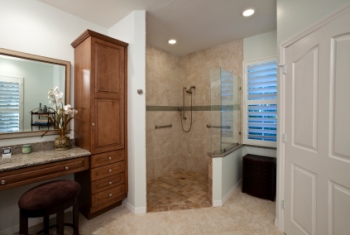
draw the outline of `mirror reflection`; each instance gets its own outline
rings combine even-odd
[[[52,58],[50,62],[36,60],[32,58],[22,58],[15,56],[0,54],[0,134],[9,133],[40,131],[44,131],[53,129],[53,125],[48,120],[48,115],[54,115],[47,110],[53,105],[49,103],[48,94],[48,90],[57,87],[65,94],[66,90],[66,75],[67,73],[65,64],[56,64],[52,62]]]

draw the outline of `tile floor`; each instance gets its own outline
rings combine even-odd
[[[278,235],[283,235],[283,233],[277,230],[274,224],[275,214],[275,203],[271,201],[261,199],[244,194],[238,188],[234,193],[226,202],[223,207],[215,207],[190,209],[173,211],[155,212],[144,214],[135,214],[131,212],[123,206],[115,208],[91,220],[86,220],[82,215],[80,218],[80,233],[84,235],[183,235]],[[68,226],[65,234],[73,234]]]
[[[154,179],[147,182],[147,212],[154,212],[178,210],[211,207],[211,205],[207,197],[208,180],[206,175],[188,171],[179,170]]]

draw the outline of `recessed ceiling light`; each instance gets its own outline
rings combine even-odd
[[[255,10],[254,12],[254,9],[248,9],[244,11],[243,11],[242,15],[246,17],[248,17],[254,14]]]
[[[171,39],[167,42],[170,44],[176,44],[177,41],[175,39]]]

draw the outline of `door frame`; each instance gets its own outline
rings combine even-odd
[[[350,11],[350,3],[348,3],[324,18],[282,43],[281,43],[279,47],[279,51],[278,90],[278,128],[277,132],[278,136],[277,143],[277,184],[276,207],[276,217],[275,224],[281,231],[285,231],[284,228],[284,213],[283,204],[285,197],[285,189],[284,185],[285,179],[285,146],[284,142],[285,124],[285,101],[286,103],[285,93],[286,89],[285,84],[285,71],[289,73],[290,68],[286,68],[284,67],[286,55],[286,49],[293,44],[324,26],[346,12]],[[289,141],[288,139],[285,141]]]

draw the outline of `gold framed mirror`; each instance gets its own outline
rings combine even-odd
[[[40,136],[46,132],[46,135],[58,134],[49,123],[44,121],[45,115],[45,108],[51,107],[48,98],[48,90],[57,86],[64,95],[64,104],[71,104],[70,95],[71,65],[69,61],[60,60],[27,53],[0,48],[0,139],[4,139]]]

